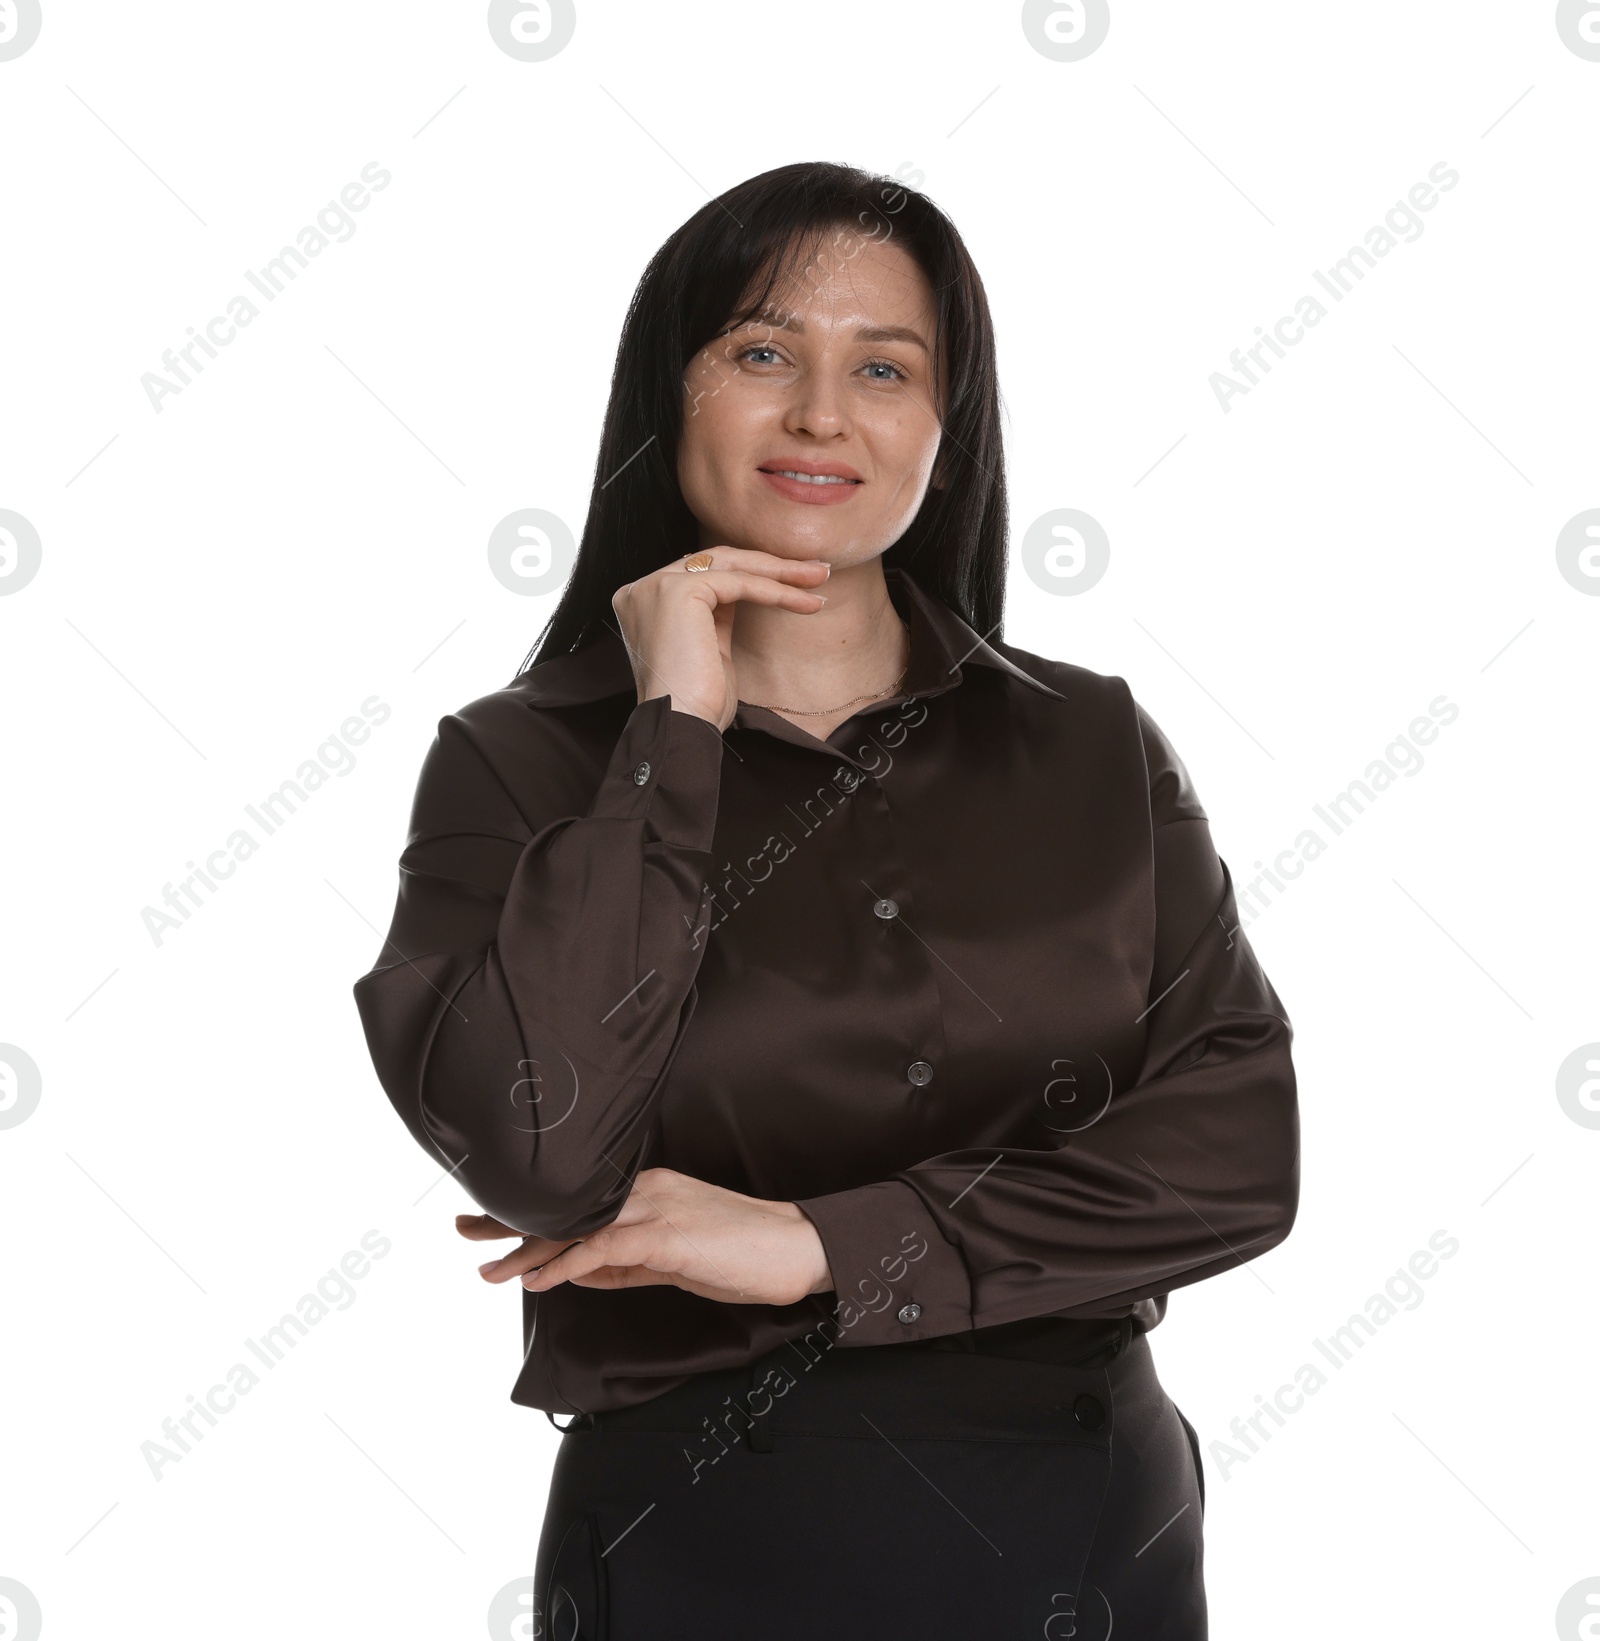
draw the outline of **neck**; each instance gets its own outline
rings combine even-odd
[[[875,557],[855,565],[835,569],[818,590],[828,598],[825,607],[812,615],[741,602],[735,608],[730,650],[742,700],[803,711],[825,709],[890,686],[907,664],[907,636],[889,594],[880,559]]]

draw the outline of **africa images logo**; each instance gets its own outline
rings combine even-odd
[[[0,64],[21,57],[38,39],[42,25],[42,14],[39,0],[0,0]],[[9,1641],[10,1631],[0,1631]]]

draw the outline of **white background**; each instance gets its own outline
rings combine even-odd
[[[1115,2],[1109,39],[1082,62],[1053,62],[1029,45],[1017,5],[581,3],[571,45],[540,64],[498,50],[481,6],[46,5],[39,42],[0,69],[0,506],[27,517],[44,543],[38,576],[0,606],[5,787],[0,1032],[42,1068],[40,1107],[0,1136],[4,1441],[0,1573],[34,1592],[50,1637],[478,1636],[494,1593],[531,1570],[556,1432],[506,1397],[520,1361],[518,1291],[483,1285],[451,1219],[471,1202],[410,1140],[373,1077],[349,988],[378,955],[417,772],[439,717],[512,678],[555,600],[511,594],[488,572],[487,535],[514,508],[544,507],[581,530],[620,321],[647,257],[709,195],[776,164],[826,158],[922,179],[973,251],[998,322],[1015,530],[1059,506],[1090,512],[1110,534],[1110,571],[1082,596],[1051,596],[1014,567],[1005,638],[1127,680],[1186,760],[1237,881],[1282,849],[1442,694],[1460,715],[1248,932],[1293,1021],[1303,1120],[1302,1209],[1291,1239],[1258,1262],[1179,1293],[1152,1344],[1163,1382],[1211,1445],[1310,1360],[1330,1381],[1243,1463],[1208,1462],[1207,1579],[1218,1638],[1548,1635],[1563,1593],[1599,1573],[1593,1257],[1600,1137],[1557,1103],[1557,1066],[1600,1032],[1596,1003],[1596,599],[1557,572],[1556,534],[1599,500],[1595,315],[1600,68],[1563,45],[1552,6]],[[140,382],[373,160],[394,178],[336,243],[158,415]],[[1461,181],[1266,379],[1224,413],[1208,383],[1442,160]],[[393,1243],[333,1313],[158,1482],[141,1451],[372,1228]],[[393,709],[357,757],[158,947],[140,917],[374,695]],[[1341,1371],[1313,1350],[1440,1229],[1461,1248]]]

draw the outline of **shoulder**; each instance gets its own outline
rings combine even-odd
[[[441,720],[441,726],[470,740],[484,758],[492,764],[505,757],[521,758],[531,749],[586,745],[596,730],[608,728],[613,740],[636,703],[632,671],[618,645],[599,644],[541,662],[515,675],[507,683],[456,708]]]
[[[624,692],[578,686],[566,658],[534,667],[441,715],[420,772],[418,802],[432,820],[508,833],[536,830],[553,818],[582,812],[593,797],[635,703],[631,686]]]
[[[1023,672],[1061,697],[1063,708],[1092,715],[1088,726],[1114,745],[1130,750],[1136,747],[1142,762],[1158,822],[1187,818],[1203,819],[1205,814],[1184,761],[1158,722],[1136,697],[1123,675],[1101,673],[1066,661],[1042,656],[997,639],[989,646]]]
[[[1128,685],[1120,675],[1102,673],[1062,660],[1039,655],[1003,640],[993,639],[986,646],[1034,681],[1063,697],[1066,703],[1081,709],[1097,710],[1112,717],[1120,713],[1126,716],[1132,699]]]
[[[445,713],[438,719],[441,736],[454,735],[466,741],[490,764],[523,747],[550,728],[559,725],[560,715],[537,711],[536,668]]]

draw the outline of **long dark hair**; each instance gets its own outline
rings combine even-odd
[[[684,371],[695,354],[731,326],[762,313],[775,286],[833,230],[900,244],[919,265],[932,287],[936,305],[935,359],[945,361],[936,400],[943,408],[936,474],[910,527],[883,555],[884,566],[900,565],[986,637],[996,637],[1003,613],[1007,520],[999,394],[992,322],[980,277],[954,225],[928,197],[901,181],[832,162],[805,162],[782,166],[739,183],[705,205],[668,238],[649,262],[633,294],[619,343],[586,522],[572,575],[552,616],[521,668],[585,647],[616,623],[611,601],[616,589],[699,547],[697,527],[676,480],[677,451],[684,411]]]

